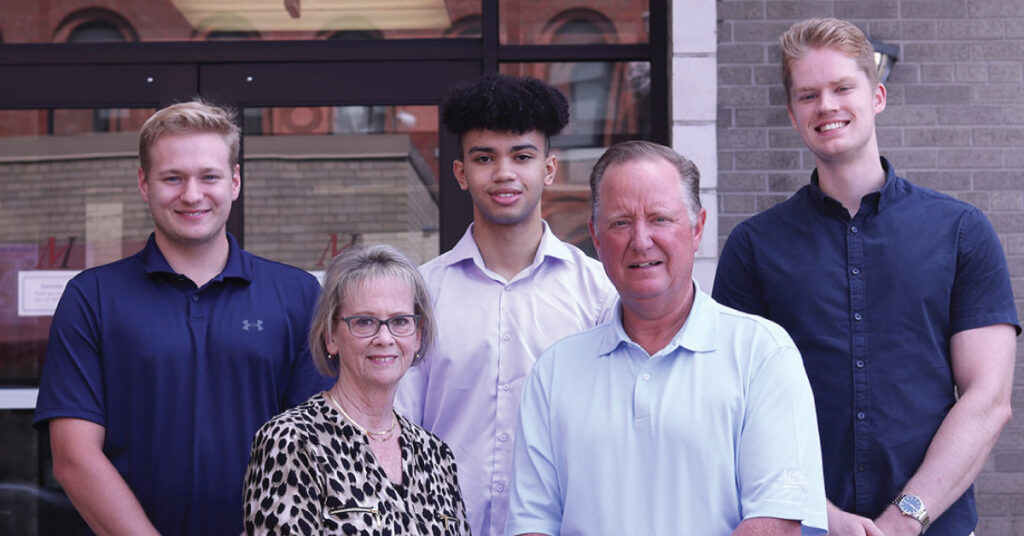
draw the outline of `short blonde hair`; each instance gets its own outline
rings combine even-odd
[[[814,18],[795,23],[780,38],[784,87],[789,101],[792,87],[792,64],[804,57],[808,50],[824,48],[832,49],[851,57],[865,74],[872,85],[879,84],[879,76],[876,69],[874,48],[863,32],[850,22],[833,18]]]
[[[232,169],[238,164],[241,132],[235,121],[236,114],[233,110],[215,106],[198,98],[191,101],[170,105],[154,113],[143,125],[140,132],[139,153],[140,165],[144,173],[148,174],[151,163],[151,149],[158,139],[166,134],[179,135],[197,133],[212,133],[221,135],[229,149],[229,164]]]
[[[325,376],[336,377],[339,373],[338,360],[329,358],[324,335],[327,330],[336,330],[341,321],[340,314],[352,289],[368,280],[381,277],[393,277],[405,282],[413,290],[414,314],[421,316],[420,333],[420,347],[412,364],[417,363],[432,344],[435,334],[435,321],[430,299],[425,283],[415,265],[396,248],[386,245],[361,246],[355,245],[349,247],[330,261],[324,276],[324,284],[318,299],[308,337],[309,346],[315,366]]]

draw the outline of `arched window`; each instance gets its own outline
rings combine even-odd
[[[87,42],[113,42],[138,41],[138,35],[134,28],[124,17],[117,13],[106,9],[95,8],[76,11],[66,16],[58,25],[53,37],[54,42],[82,43]]]
[[[70,14],[59,24],[54,39],[72,43],[112,43],[138,40],[137,34],[129,22],[117,13],[104,9],[85,9]],[[55,132],[61,134],[69,134],[85,132],[113,132],[123,129],[121,123],[129,118],[131,112],[127,109],[109,108],[99,108],[92,110],[64,110],[55,115],[53,123]]]
[[[605,62],[578,62],[574,63],[554,63],[551,67],[551,83],[565,92],[570,101],[572,117],[571,122],[563,137],[563,141],[572,146],[602,146],[608,117],[613,71],[612,64]],[[557,23],[551,39],[552,44],[591,44],[607,42],[611,23],[589,16],[585,18],[561,18],[565,22]]]

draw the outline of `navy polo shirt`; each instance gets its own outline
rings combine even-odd
[[[840,508],[873,519],[880,514],[919,467],[934,434],[956,399],[949,347],[950,336],[960,331],[1003,323],[1019,326],[1006,262],[994,228],[978,209],[948,196],[913,184],[897,176],[886,159],[881,159],[888,177],[881,190],[865,196],[854,218],[840,203],[821,192],[816,170],[810,182],[788,200],[739,224],[729,236],[719,260],[713,295],[720,303],[773,320],[788,330],[800,350],[815,396],[828,498]],[[962,536],[972,531],[978,519],[970,489],[930,526],[928,534]]]
[[[252,437],[265,421],[332,383],[315,372],[306,341],[319,284],[309,273],[246,253],[229,234],[230,254],[223,272],[200,288],[170,267],[151,236],[144,250],[128,258],[82,272],[69,282],[53,318],[35,414],[35,424],[42,427],[48,419],[66,417],[89,420],[105,427],[104,451],[131,488],[154,525],[163,535],[236,535],[242,532],[242,488]]]

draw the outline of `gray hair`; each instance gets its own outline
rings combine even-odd
[[[430,299],[425,283],[415,265],[399,249],[386,245],[361,246],[355,245],[346,249],[330,261],[325,274],[323,288],[318,298],[309,335],[309,345],[315,366],[324,375],[335,377],[339,374],[338,361],[329,359],[324,334],[329,329],[336,329],[340,322],[340,314],[352,289],[357,285],[371,279],[382,277],[393,277],[405,282],[413,291],[414,313],[421,316],[420,332],[421,336],[420,347],[412,364],[417,363],[433,342],[435,331],[435,321]]]
[[[677,170],[683,195],[686,202],[690,224],[695,226],[701,207],[699,192],[700,172],[695,164],[669,147],[646,141],[633,140],[619,143],[607,149],[594,166],[590,176],[590,185],[592,200],[592,221],[596,221],[599,210],[599,187],[606,171],[611,166],[639,160],[665,160]]]

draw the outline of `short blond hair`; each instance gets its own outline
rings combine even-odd
[[[368,280],[380,277],[393,277],[406,283],[413,292],[413,313],[420,316],[420,346],[413,362],[417,364],[430,347],[435,337],[435,322],[429,294],[425,283],[416,266],[396,248],[386,245],[367,246],[355,245],[349,247],[330,261],[324,276],[324,283],[315,308],[308,341],[314,365],[325,376],[336,377],[339,373],[338,359],[331,359],[327,350],[324,335],[327,331],[337,329],[341,322],[341,312],[352,289]]]
[[[809,50],[825,48],[832,49],[851,57],[865,74],[872,85],[879,84],[879,76],[876,69],[874,48],[863,32],[857,27],[848,21],[832,18],[816,18],[794,23],[780,38],[782,65],[783,83],[789,100],[792,87],[792,66],[794,62],[803,58]]]
[[[200,133],[212,133],[222,136],[229,150],[229,164],[232,169],[238,164],[241,132],[235,121],[236,114],[233,110],[213,105],[198,98],[191,101],[170,105],[154,113],[143,125],[140,132],[139,153],[140,165],[144,173],[148,174],[151,163],[150,151],[158,139],[167,134],[178,135]]]

